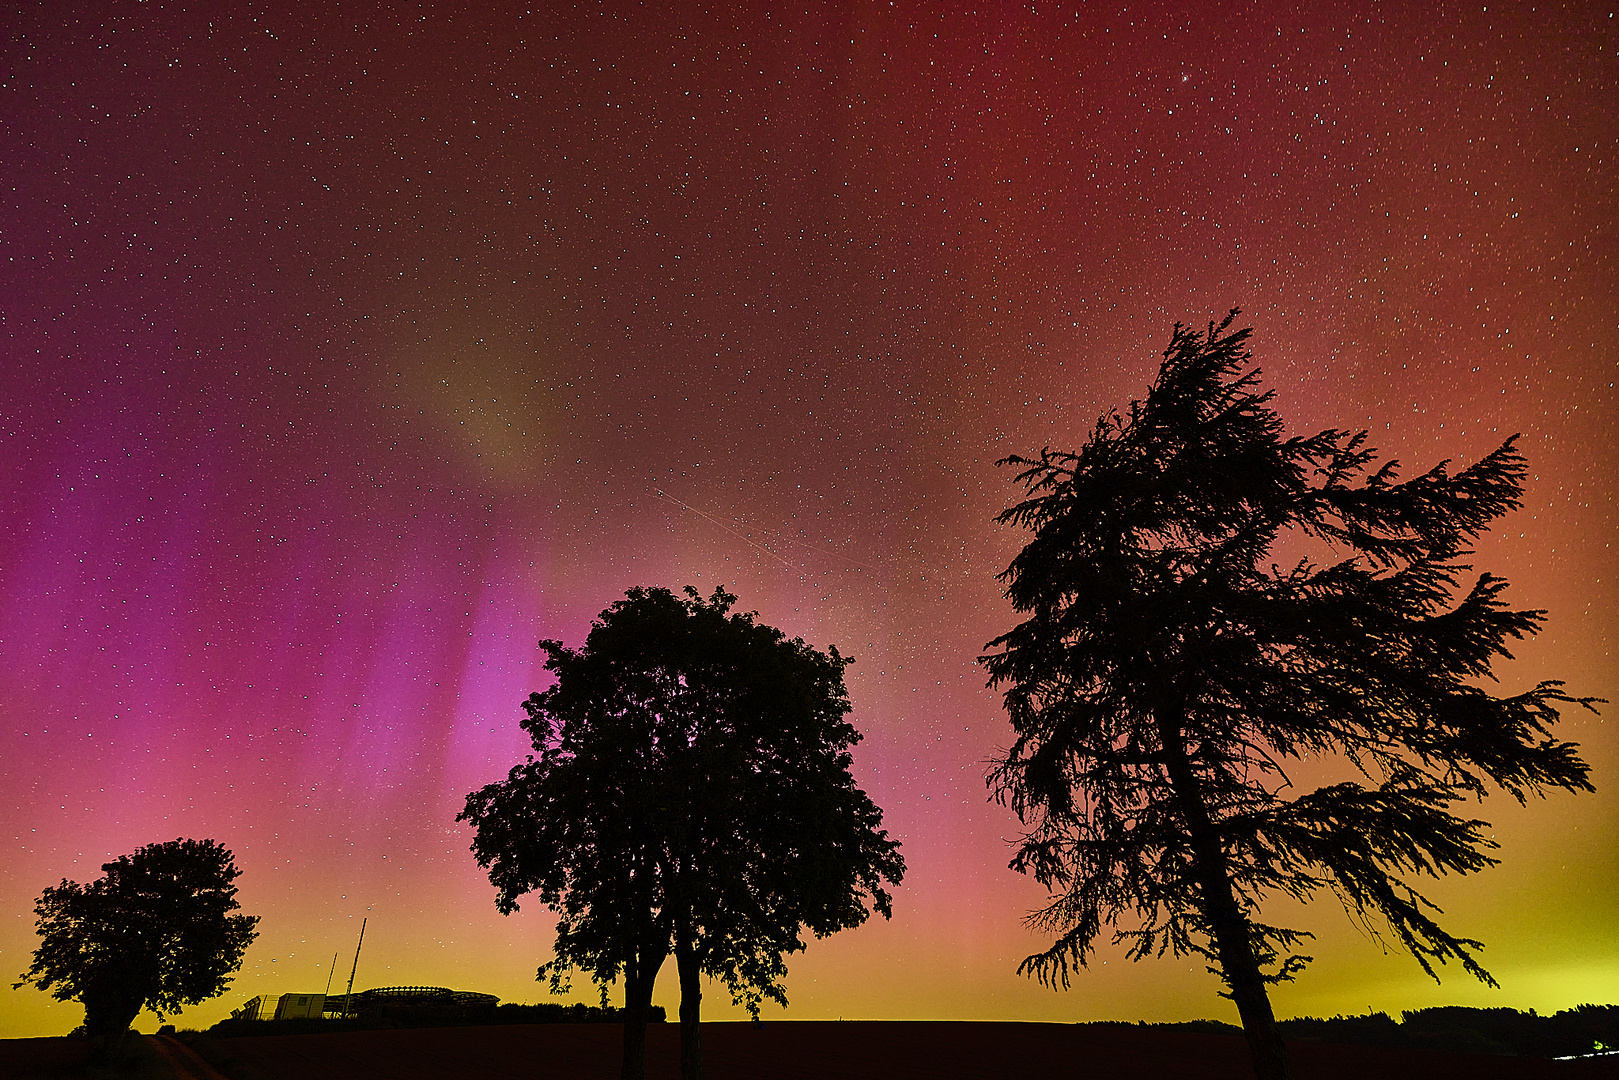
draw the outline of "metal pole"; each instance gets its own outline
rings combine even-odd
[[[346,1019],[350,1014],[350,1003],[352,995],[352,989],[360,950],[363,945],[363,939],[366,926],[367,918],[362,919],[362,928],[357,945],[356,952],[346,994],[343,1015]]]
[[[334,950],[334,957],[329,970],[328,982],[326,988],[324,996],[329,997],[330,987],[332,979],[335,974],[335,965],[338,955],[337,951]]]

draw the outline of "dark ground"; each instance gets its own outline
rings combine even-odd
[[[756,1027],[745,1023],[704,1024],[705,1065],[709,1080],[822,1080],[910,1080],[988,1080],[1035,1077],[1111,1080],[1252,1080],[1244,1042],[1235,1036],[1137,1028],[1025,1023],[779,1021]],[[617,1080],[620,1030],[616,1024],[547,1024],[377,1031],[203,1040],[196,1047],[237,1080]],[[1619,1080],[1619,1058],[1566,1062],[1539,1059],[1295,1041],[1291,1046],[1296,1080]],[[0,1040],[0,1078],[7,1080],[66,1080],[84,1076],[82,1041],[64,1039]],[[648,1028],[648,1080],[675,1080],[678,1076],[678,1025],[665,1023]]]

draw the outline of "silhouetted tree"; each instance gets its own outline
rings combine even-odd
[[[625,979],[624,1077],[642,1076],[645,1022],[657,971],[673,951],[681,983],[682,1073],[690,1080],[701,1074],[699,1031],[702,975],[717,977],[755,1016],[764,997],[783,1003],[784,955],[804,948],[803,928],[821,936],[863,923],[870,905],[887,918],[892,907],[882,882],[899,883],[905,864],[881,827],[881,810],[853,783],[849,751],[861,736],[844,718],[851,708],[842,678],[846,660],[834,648],[823,654],[746,614],[728,613],[736,598],[719,589],[706,601],[692,588],[681,599],[665,589],[634,589],[602,614],[577,652],[553,640],[540,642],[557,682],[524,703],[536,753],[500,782],[472,793],[460,818],[476,826],[472,850],[497,889],[497,907],[508,914],[528,892],[559,913],[553,962],[540,969],[559,993],[572,969],[586,970],[599,985]]]
[[[37,932],[42,939],[30,967],[13,988],[31,983],[60,1000],[79,1000],[85,1007],[85,1031],[103,1047],[116,1047],[141,1009],[149,1007],[161,1017],[223,993],[257,934],[258,917],[230,914],[239,908],[233,881],[240,875],[230,851],[212,841],[179,840],[148,845],[103,866],[104,876],[86,886],[66,880],[45,889],[36,904]]]
[[[1567,698],[1555,680],[1499,698],[1480,686],[1508,640],[1536,632],[1544,612],[1509,610],[1500,597],[1507,582],[1485,573],[1459,594],[1472,539],[1519,502],[1524,464],[1513,439],[1453,476],[1445,463],[1402,483],[1392,462],[1375,469],[1364,431],[1289,439],[1249,363],[1248,330],[1229,331],[1235,313],[1203,334],[1176,326],[1156,382],[1125,416],[1105,415],[1081,450],[1009,458],[1027,495],[998,518],[1034,534],[1000,579],[1023,622],[989,644],[981,660],[1003,697],[1017,739],[987,777],[997,800],[1010,803],[1027,829],[1011,864],[1052,890],[1051,904],[1028,919],[1056,940],[1019,967],[1055,987],[1086,961],[1102,925],[1135,918],[1139,928],[1114,931],[1133,956],[1195,953],[1210,959],[1237,1006],[1260,1077],[1286,1076],[1286,1053],[1275,1032],[1266,984],[1291,978],[1309,958],[1289,953],[1308,934],[1259,922],[1260,898],[1275,891],[1301,899],[1328,888],[1357,916],[1377,916],[1429,974],[1448,959],[1493,985],[1471,952],[1481,944],[1446,933],[1408,877],[1477,871],[1493,862],[1484,822],[1456,817],[1449,808],[1495,784],[1520,800],[1549,788],[1590,789],[1585,763],[1549,732]],[[1337,754],[1356,778],[1289,797],[1288,760]]]

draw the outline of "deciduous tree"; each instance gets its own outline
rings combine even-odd
[[[1288,438],[1231,317],[1201,333],[1177,326],[1147,398],[1101,420],[1081,450],[1008,458],[1026,495],[998,518],[1034,534],[1000,578],[1022,622],[985,647],[990,686],[1001,688],[1016,738],[987,780],[1026,825],[1011,865],[1050,888],[1052,901],[1029,920],[1055,940],[1020,968],[1056,986],[1087,960],[1104,922],[1135,956],[1197,953],[1209,959],[1237,1005],[1260,1077],[1286,1076],[1286,1053],[1275,1033],[1266,984],[1292,977],[1309,958],[1293,953],[1307,933],[1262,922],[1261,899],[1278,892],[1303,900],[1329,889],[1353,913],[1386,928],[1429,974],[1448,960],[1493,984],[1474,954],[1481,943],[1446,932],[1413,880],[1493,865],[1485,822],[1453,812],[1461,800],[1501,788],[1521,800],[1549,789],[1590,790],[1585,762],[1551,731],[1569,697],[1555,680],[1512,694],[1493,693],[1491,670],[1511,640],[1535,633],[1545,613],[1508,607],[1502,578],[1470,571],[1471,541],[1519,502],[1525,465],[1514,439],[1454,473],[1447,462],[1402,482],[1394,462],[1379,465],[1363,431]],[[1342,761],[1348,778],[1310,791],[1295,790],[1288,772],[1304,756]]]
[[[42,941],[17,987],[31,983],[60,1000],[78,1000],[84,1005],[86,1032],[104,1046],[117,1044],[140,1011],[149,1007],[161,1017],[223,993],[240,966],[244,952],[256,937],[257,916],[239,915],[234,880],[240,875],[230,851],[211,840],[180,840],[148,845],[103,866],[104,876],[86,886],[66,880],[44,890],[36,905],[37,931]]]
[[[460,817],[476,826],[472,850],[496,887],[499,910],[510,912],[530,892],[559,913],[553,961],[540,970],[560,992],[571,969],[582,969],[601,985],[624,977],[627,1013],[623,1075],[641,1076],[645,1019],[658,969],[673,951],[680,977],[683,1075],[692,1080],[701,1073],[699,1025],[702,975],[718,978],[754,1014],[765,997],[783,1004],[784,956],[804,948],[803,929],[820,936],[863,923],[871,906],[887,917],[892,907],[883,883],[898,884],[905,868],[895,842],[881,828],[881,811],[851,779],[849,750],[861,737],[845,718],[850,709],[842,673],[848,661],[833,648],[826,654],[730,608],[736,598],[719,589],[705,601],[698,593],[638,588],[604,611],[577,652],[556,641],[541,642],[556,683],[524,703],[535,754],[500,781],[471,794]]]

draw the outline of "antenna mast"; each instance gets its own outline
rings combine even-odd
[[[326,988],[324,996],[330,997],[330,987],[332,979],[335,974],[335,965],[339,954],[334,949],[334,957],[329,970],[328,982]]]
[[[363,918],[362,927],[357,945],[356,952],[345,998],[343,1015],[346,1019],[350,1014],[350,1005],[352,994],[352,988],[360,950],[363,945],[363,938],[368,918]]]

